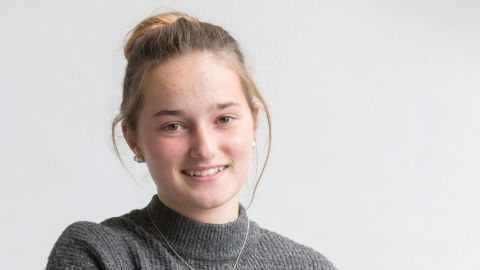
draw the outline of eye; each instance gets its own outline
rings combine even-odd
[[[232,122],[234,118],[230,116],[226,115],[219,117],[218,120],[219,124],[225,125],[230,123]]]
[[[182,127],[183,128],[181,124],[179,123],[171,123],[167,125],[162,128],[163,130],[171,132],[175,131],[179,131]]]

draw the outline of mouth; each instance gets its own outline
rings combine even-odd
[[[202,169],[193,169],[181,170],[181,173],[188,176],[193,177],[203,177],[213,175],[215,175],[223,171],[229,167],[228,165],[223,165],[221,166],[211,167],[207,169],[208,168]]]

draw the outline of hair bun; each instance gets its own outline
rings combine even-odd
[[[179,12],[168,12],[155,15],[151,16],[145,19],[138,24],[135,28],[131,30],[127,36],[127,41],[124,47],[124,54],[127,60],[130,58],[133,48],[137,41],[147,33],[155,29],[168,25],[175,23],[177,20],[182,18],[188,20],[193,21],[197,21],[197,19],[187,14]]]

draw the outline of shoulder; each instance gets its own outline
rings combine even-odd
[[[290,265],[302,266],[301,269],[313,269],[332,270],[336,270],[333,264],[322,254],[312,248],[299,243],[275,232],[259,227],[257,247],[258,246],[258,252],[262,253],[266,257]]]
[[[67,227],[62,233],[56,242],[48,258],[47,269],[98,269],[103,268],[98,258],[95,246],[98,235],[98,224],[90,222],[75,222]]]
[[[101,269],[110,266],[117,266],[126,262],[125,260],[116,260],[117,254],[129,254],[128,250],[128,246],[125,235],[119,227],[110,226],[87,221],[79,221],[68,226],[62,233],[56,242],[48,258],[47,269]]]
[[[67,241],[68,242],[82,243],[94,246],[110,244],[114,242],[117,247],[126,242],[125,240],[131,240],[140,234],[144,234],[144,232],[136,222],[139,217],[137,210],[134,210],[129,213],[121,216],[110,218],[98,223],[87,221],[78,221],[68,226],[61,235],[58,241],[61,242]]]
[[[89,243],[96,243],[102,241],[116,240],[115,239],[120,237],[120,233],[116,229],[106,225],[88,221],[79,221],[69,225],[62,233],[58,240],[59,241],[71,241]]]

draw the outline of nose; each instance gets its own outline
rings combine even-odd
[[[198,126],[193,130],[192,134],[190,154],[192,158],[204,160],[211,160],[217,153],[217,143],[214,134],[208,126]]]

